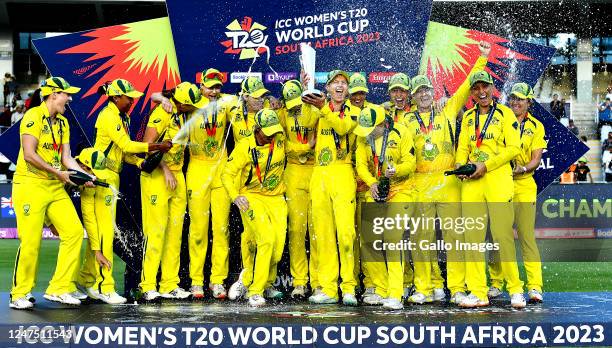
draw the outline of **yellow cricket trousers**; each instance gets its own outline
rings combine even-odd
[[[467,180],[463,182],[461,190],[462,196],[462,215],[466,218],[471,217],[484,223],[475,224],[465,231],[464,242],[469,243],[484,243],[487,229],[487,223],[489,223],[493,242],[498,244],[503,278],[507,280],[507,287],[510,294],[522,293],[522,283],[519,277],[514,244],[514,237],[512,225],[514,218],[514,213],[512,201],[513,195],[513,181],[510,166],[506,165],[487,173],[482,178],[475,180]],[[487,285],[486,272],[485,252],[474,249],[464,251],[466,263],[466,270],[465,277],[468,290],[481,299],[486,299],[488,289]]]
[[[361,271],[364,275],[363,283],[365,288],[374,288],[371,278],[371,273],[368,268],[368,262],[363,262],[362,251],[361,232],[361,219],[362,203],[366,203],[366,194],[367,190],[362,192],[356,192],[356,215],[355,219],[356,233],[356,238],[354,250],[354,258],[355,262],[354,273],[355,279],[359,284],[359,275]]]
[[[262,295],[266,287],[272,284],[276,278],[277,272],[277,264],[281,260],[285,242],[287,225],[287,205],[283,195],[269,196],[253,193],[243,193],[249,203],[249,209],[245,212],[241,212],[244,221],[248,225],[253,237],[255,244],[254,260],[252,269],[243,275],[243,282],[248,289],[248,297],[258,294]]]
[[[212,213],[212,230],[213,238],[211,259],[212,263],[210,284],[223,284],[228,275],[229,261],[229,231],[228,227],[230,204],[230,198],[220,180],[220,174],[223,170],[226,159],[222,159],[218,161],[208,161],[195,158],[191,158],[188,167],[186,177],[188,208],[190,218],[189,237],[190,274],[192,285],[202,286],[204,281],[204,266],[208,245],[208,234],[210,217]]]
[[[182,171],[172,171],[177,181],[177,185],[174,191],[170,190],[166,186],[163,170],[158,167],[151,174],[141,173],[141,192],[144,241],[144,253],[140,287],[142,292],[145,292],[156,289],[156,282],[157,274],[161,263],[161,279],[159,285],[159,292],[167,293],[177,288],[179,281],[178,273],[180,264],[180,253],[182,238],[182,231],[186,207],[186,193],[185,180]]]
[[[11,299],[22,298],[34,288],[38,264],[38,258],[42,235],[43,224],[46,216],[59,232],[59,249],[56,268],[48,287],[45,293],[59,295],[74,291],[74,276],[80,264],[80,252],[84,231],[73,204],[64,188],[63,184],[58,180],[51,180],[15,175],[12,188],[13,204],[17,222],[17,226],[20,243],[16,257],[12,282]]]
[[[354,223],[355,215],[356,184],[352,164],[332,164],[327,166],[315,166],[310,184],[313,218],[313,223],[317,248],[318,264],[318,280],[323,292],[333,298],[338,298],[338,269],[342,278],[341,289],[343,294],[354,294],[356,283],[354,275],[354,245],[356,236]],[[338,253],[340,258],[340,266],[338,262]]]

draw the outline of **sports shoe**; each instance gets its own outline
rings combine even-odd
[[[31,293],[27,293],[25,296],[25,299],[34,304],[36,301],[36,300]]]
[[[406,299],[410,297],[414,290],[414,286],[412,285],[408,287],[406,287],[404,288],[403,297],[404,298]]]
[[[446,300],[446,294],[443,288],[434,288],[433,293],[433,301],[438,302],[442,302]]]
[[[119,295],[114,291],[113,292],[105,293],[99,295],[99,299],[104,302],[108,304],[114,305],[126,303],[127,299],[126,298]]]
[[[369,305],[382,305],[383,297],[375,292],[375,288],[367,288],[365,292],[364,293],[362,300],[364,304]]]
[[[539,303],[543,302],[543,295],[540,291],[533,289],[531,290],[529,290],[528,295],[529,299],[529,303]]]
[[[161,297],[167,299],[180,299],[178,300],[187,299],[190,295],[191,297],[191,293],[186,291],[183,289],[179,287],[178,287],[168,293],[163,293],[162,292]]]
[[[315,304],[334,304],[338,302],[338,298],[333,298],[329,296],[322,291],[320,291],[320,292],[309,297],[309,302]]]
[[[403,302],[395,298],[386,298],[383,304],[383,308],[390,310],[399,310],[403,309]]]
[[[458,305],[466,298],[467,298],[467,296],[465,292],[459,291],[452,295],[451,300],[450,298],[450,303]]]
[[[316,288],[315,288],[312,294],[312,296],[319,295],[322,293],[322,289],[318,287]]]
[[[274,300],[282,299],[283,295],[283,293],[272,286],[264,290],[264,297],[268,299],[276,299]]]
[[[348,293],[346,294],[344,294],[342,299],[342,303],[347,306],[357,306],[358,304],[358,302],[354,294]]]
[[[521,309],[526,307],[526,301],[524,297],[523,293],[515,293],[510,296],[511,298],[511,306],[516,309]]]
[[[249,297],[248,302],[249,302],[249,306],[254,307],[260,307],[265,305],[266,303],[266,301],[264,297],[258,294],[257,294]]]
[[[86,290],[87,296],[93,299],[98,300],[100,299],[100,295],[99,291],[95,288],[93,287],[86,288]]]
[[[227,292],[225,288],[222,284],[212,284],[209,288],[212,292],[213,297],[217,299],[225,299],[227,296]]]
[[[295,286],[290,296],[294,299],[302,299],[306,298],[306,294],[307,290],[306,286],[302,285],[298,285],[300,286]]]
[[[83,300],[87,299],[88,295],[80,290],[81,289],[78,289],[70,293],[73,297],[82,301]]]
[[[145,301],[153,301],[160,297],[160,293],[154,290],[149,290],[142,294],[142,299]]]
[[[498,288],[493,286],[491,286],[488,291],[487,294],[488,298],[496,298],[502,295],[502,291]]]
[[[25,297],[22,297],[17,299],[10,302],[9,305],[10,308],[22,310],[26,309],[30,309],[33,308],[34,304]]]
[[[78,299],[74,297],[69,293],[65,293],[63,294],[58,295],[52,294],[44,294],[44,298],[50,301],[64,304],[73,305],[80,305],[81,301]]]
[[[423,295],[425,294],[419,292],[415,292],[414,294],[409,297],[407,301],[411,303],[418,304],[430,303],[434,301],[431,295]]]
[[[204,297],[204,295],[203,286],[199,285],[194,285],[196,286],[191,286],[190,291],[193,299],[203,299]]]
[[[489,305],[489,303],[488,299],[484,300],[483,300],[479,298],[475,295],[471,294],[467,296],[459,303],[459,307],[465,308],[469,308],[484,307]]]
[[[231,285],[228,294],[228,298],[231,300],[236,300],[241,298],[245,296],[247,292],[247,288],[245,286],[242,281],[242,277],[244,272],[244,269],[240,274],[238,280]]]

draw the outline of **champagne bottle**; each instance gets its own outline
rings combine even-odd
[[[158,166],[162,160],[164,153],[160,151],[158,151],[150,155],[145,158],[141,165],[141,170],[149,174],[153,172]]]
[[[70,180],[78,186],[83,185],[87,182],[92,181],[94,185],[95,185],[108,188],[110,184],[102,182],[98,180],[92,180],[90,176],[88,174],[75,170],[70,170]]]
[[[388,197],[390,189],[390,180],[388,177],[384,176],[379,179],[378,184],[378,197],[377,202],[381,203],[386,201]]]
[[[469,176],[475,172],[476,170],[476,165],[471,163],[470,163],[463,165],[458,168],[454,170],[449,171],[445,171],[445,176],[454,175],[464,175]]]

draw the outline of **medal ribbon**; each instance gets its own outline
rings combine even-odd
[[[482,131],[480,131],[479,123],[479,118],[480,114],[478,106],[476,109],[475,120],[475,122],[476,147],[479,148],[481,145],[486,133],[486,131],[492,120],[494,113],[496,109],[496,103],[492,104],[491,109],[488,114],[484,125]]]
[[[305,126],[303,132],[300,131],[300,126],[297,118],[298,118],[297,112],[291,112],[291,117],[295,118],[294,119],[295,130],[296,132],[298,142],[302,143],[303,144],[307,144],[308,142],[307,137],[308,131],[306,127]]]
[[[216,136],[217,124],[217,112],[216,108],[213,108],[212,122],[212,126],[209,122],[208,115],[208,113],[205,113],[205,126],[206,132],[209,137],[212,137]],[[245,115],[245,119],[246,121],[246,117]]]
[[[333,136],[335,145],[337,150],[341,150],[341,145],[340,141],[339,136],[332,127],[331,131]],[[339,116],[341,120],[345,117],[345,112],[346,104],[343,104],[340,111]],[[349,150],[349,138],[347,133],[346,138],[346,142],[347,154]],[[333,105],[330,101],[329,106],[332,111],[334,111]]]
[[[524,131],[524,129],[525,125],[528,118],[528,116],[526,115],[520,124],[520,137],[521,139]]]
[[[272,159],[274,150],[274,140],[272,140],[272,141],[269,145],[269,152],[266,164],[266,166],[263,179],[262,180],[260,167],[259,165],[257,153],[257,149],[255,148],[251,149],[251,154],[253,163],[256,169],[256,174],[260,182],[260,184],[263,184],[267,176],[268,172],[269,171]]]
[[[432,105],[430,113],[430,121],[429,125],[425,128],[424,122],[420,115],[418,111],[414,112],[416,118],[419,124],[421,132],[425,135],[429,134],[433,129],[434,123],[434,110]]]
[[[61,164],[61,143],[63,136],[62,126],[62,122],[60,120],[56,121],[59,123],[59,132],[60,142],[59,144],[57,143],[55,138],[53,129],[51,119],[50,117],[47,117],[47,121],[50,129],[53,143],[54,156],[57,162]]]

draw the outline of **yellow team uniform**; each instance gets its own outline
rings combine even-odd
[[[342,279],[341,288],[343,294],[354,294],[356,283],[354,272],[354,244],[356,237],[354,222],[355,214],[356,183],[352,165],[351,140],[355,137],[351,133],[356,124],[356,119],[359,112],[357,108],[344,104],[343,110],[332,110],[330,105],[325,105],[321,110],[321,116],[318,123],[317,138],[315,149],[315,164],[310,184],[310,189],[312,206],[314,231],[317,242],[317,253],[319,257],[318,274],[319,285],[324,293],[331,298],[338,298],[338,268]],[[338,265],[338,252],[340,257],[340,265]]]
[[[243,220],[253,235],[255,246],[255,258],[250,270],[245,269],[242,281],[248,289],[247,296],[262,295],[264,290],[272,284],[276,278],[277,265],[281,258],[285,242],[287,222],[287,207],[284,196],[285,188],[283,177],[285,162],[285,138],[283,134],[277,134],[273,143],[260,146],[256,144],[254,136],[250,136],[240,141],[231,153],[224,170],[221,179],[232,201],[241,195],[246,197],[249,203],[249,209],[245,212],[241,212]],[[239,190],[236,186],[236,177],[240,177]],[[257,163],[253,162],[257,157]]]
[[[222,284],[227,277],[229,266],[229,231],[228,227],[230,204],[230,199],[221,182],[221,174],[227,160],[227,153],[225,145],[228,118],[222,103],[220,110],[198,115],[196,119],[190,123],[189,133],[190,137],[190,158],[186,178],[188,207],[190,216],[189,239],[190,271],[192,286],[202,286],[204,281],[204,265],[208,247],[208,233],[210,216],[212,212],[212,226],[213,240],[211,260],[212,260],[210,284]]]
[[[396,173],[390,180],[390,188],[387,202],[393,203],[387,211],[386,216],[393,217],[397,214],[410,213],[411,209],[408,203],[414,200],[409,178],[414,171],[415,167],[414,147],[412,138],[406,127],[400,124],[393,124],[393,128],[389,130],[384,159],[379,177],[378,170],[375,166],[374,150],[377,156],[381,156],[384,136],[377,138],[373,143],[374,147],[363,137],[357,138],[356,165],[357,173],[366,184],[370,186],[377,182],[380,176],[383,176],[390,163],[396,169]],[[403,251],[386,251],[385,259],[382,252],[372,250],[371,246],[365,247],[365,238],[362,244],[362,264],[369,272],[369,276],[376,293],[385,298],[394,298],[401,300],[403,294],[405,257]],[[399,243],[403,238],[403,229],[383,234],[384,243]],[[365,194],[366,202],[375,202],[369,190]]]
[[[459,217],[461,213],[461,183],[455,176],[445,176],[443,172],[454,169],[455,161],[455,140],[457,115],[465,104],[470,95],[470,85],[467,78],[458,88],[439,114],[434,114],[433,123],[431,120],[432,112],[420,113],[415,109],[405,114],[403,121],[414,139],[417,165],[415,174],[412,179],[414,186],[418,192],[416,199],[418,203],[417,215],[426,218],[433,218],[437,216],[442,219]],[[444,280],[439,269],[437,251],[427,251],[417,248],[413,253],[415,290],[427,296],[432,294],[434,288],[444,288]],[[447,285],[452,294],[460,291],[465,293],[465,267],[461,252],[454,248],[448,251],[447,260]],[[420,229],[414,237],[419,241],[424,239],[434,243],[436,238],[433,224],[428,224],[428,228]],[[444,241],[455,245],[457,241],[464,242],[463,234],[447,229],[442,229]],[[484,70],[488,59],[480,56],[467,76],[476,71]]]
[[[156,281],[158,270],[161,264],[161,280],[159,286],[159,293],[169,293],[178,287],[179,279],[178,274],[180,262],[180,249],[182,238],[182,231],[186,205],[186,192],[185,179],[182,171],[185,145],[174,144],[170,150],[164,155],[162,160],[168,167],[176,178],[177,185],[174,191],[167,188],[163,171],[159,165],[152,173],[141,172],[141,195],[143,215],[144,249],[142,273],[140,286],[142,293],[156,289]],[[153,111],[149,118],[147,127],[155,128],[158,134],[165,136],[158,141],[172,140],[186,122],[187,114],[179,114],[172,100],[173,112],[169,114],[158,105]]]
[[[290,269],[294,287],[308,285],[310,275],[310,284],[313,289],[319,286],[316,269],[317,265],[316,242],[313,237],[312,212],[310,201],[309,187],[314,163],[314,151],[308,143],[308,135],[316,131],[316,123],[319,117],[319,110],[311,105],[302,104],[299,111],[289,111],[285,108],[277,111],[279,118],[287,136],[285,149],[287,158],[287,163],[284,174],[284,179],[286,187],[286,197],[288,212],[288,228]],[[306,252],[305,241],[307,231],[309,231],[310,254],[308,259]]]
[[[480,179],[463,181],[461,193],[463,216],[484,219],[484,224],[466,229],[464,239],[466,243],[484,243],[488,221],[490,221],[493,242],[498,243],[501,260],[501,269],[510,294],[522,293],[522,283],[519,278],[516,260],[512,224],[514,217],[512,203],[514,187],[510,162],[520,151],[520,137],[517,120],[512,110],[504,105],[493,103],[488,115],[479,115],[477,106],[469,110],[463,115],[461,132],[456,157],[456,164],[464,164],[468,162],[483,162],[488,170]],[[468,290],[483,301],[487,299],[487,290],[485,254],[476,250],[464,251],[466,263],[465,279]],[[478,136],[474,133],[479,129]]]
[[[101,294],[115,292],[112,271],[99,266],[95,260],[95,255],[93,251],[100,250],[107,259],[113,264],[113,242],[115,230],[116,204],[116,198],[112,189],[98,186],[94,188],[82,188],[81,193],[81,208],[85,227],[88,234],[88,249],[77,282],[87,287],[95,287]],[[115,190],[119,190],[120,180],[120,174],[124,161],[138,166],[143,160],[133,155],[135,153],[147,153],[149,144],[130,140],[129,131],[129,115],[122,115],[114,103],[110,102],[99,114],[95,124],[94,143],[94,148],[104,153],[105,157],[106,169],[94,171],[97,178],[111,185]]]
[[[47,294],[61,295],[75,290],[74,276],[79,266],[81,245],[83,237],[83,228],[73,204],[62,183],[52,174],[38,169],[25,161],[23,149],[20,149],[13,181],[12,192],[20,244],[16,257],[12,282],[11,300],[22,298],[34,288],[43,226],[46,216],[59,232],[59,249],[56,269],[46,291]],[[61,161],[61,148],[63,144],[68,144],[70,139],[70,131],[67,119],[58,113],[54,119],[49,116],[49,111],[44,101],[40,106],[34,107],[26,112],[20,125],[20,136],[29,135],[35,137],[38,141],[36,152],[44,161],[55,168],[64,170]]]
[[[514,176],[514,222],[517,227],[517,232],[527,276],[527,289],[542,292],[542,269],[539,252],[535,237],[535,224],[537,187],[532,172]],[[520,126],[521,134],[521,149],[515,160],[515,164],[519,166],[526,166],[531,160],[533,151],[548,148],[545,139],[545,129],[541,122],[528,113]],[[501,289],[503,284],[502,273],[498,263],[491,263],[489,268],[491,281],[491,285]]]

